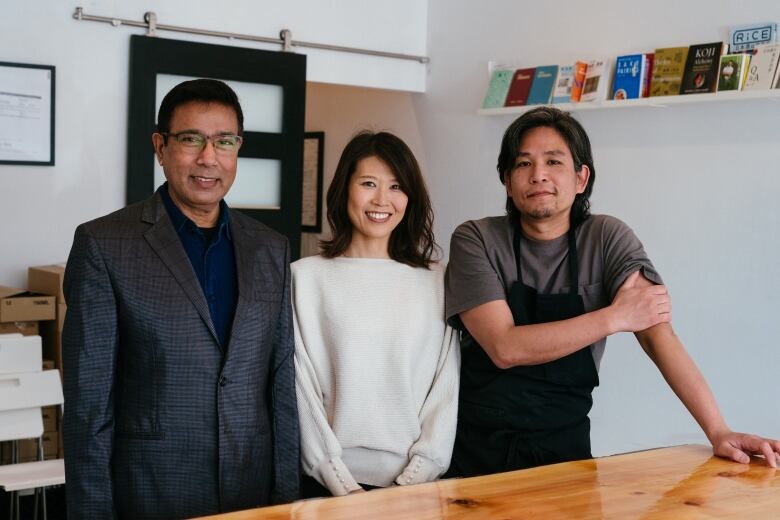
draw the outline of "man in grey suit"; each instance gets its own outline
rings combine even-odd
[[[67,506],[70,518],[181,518],[249,508],[297,499],[299,476],[299,436],[295,396],[288,246],[284,237],[236,211],[230,211],[223,199],[235,179],[238,150],[242,142],[243,116],[236,94],[225,84],[211,79],[183,82],[168,93],[161,105],[152,144],[168,181],[150,198],[78,227],[65,273],[64,288],[68,306],[63,335],[65,411],[63,430],[66,456]]]

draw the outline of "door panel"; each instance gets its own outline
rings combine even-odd
[[[156,163],[151,145],[151,136],[155,129],[156,114],[162,98],[173,86],[188,79],[205,77],[223,80],[237,92],[244,114],[244,142],[240,150],[236,181],[226,197],[228,204],[286,235],[290,242],[292,259],[297,259],[300,251],[302,168],[304,125],[306,56],[297,54],[181,41],[134,35],[131,39],[131,59],[127,178],[127,204],[132,203],[150,196],[164,179],[162,169]]]

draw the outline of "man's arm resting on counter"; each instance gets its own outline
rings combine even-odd
[[[762,438],[758,436],[731,431],[720,413],[717,403],[706,381],[674,332],[670,323],[662,323],[644,330],[636,331],[635,335],[641,346],[656,365],[669,385],[700,426],[711,443],[715,454],[742,463],[748,463],[750,459],[747,453],[760,453],[764,455],[769,465],[775,468],[780,457],[780,441]],[[643,278],[636,281],[636,287],[642,287],[652,283]]]
[[[636,333],[637,339],[647,354],[656,365],[669,385],[700,426],[711,443],[715,454],[742,463],[748,463],[750,459],[748,453],[763,454],[771,467],[777,467],[777,463],[780,458],[780,441],[764,438],[754,435],[731,431],[720,413],[717,403],[705,379],[668,323],[664,323]]]
[[[656,324],[670,321],[671,306],[665,286],[650,284],[638,270],[628,277],[619,290],[610,306],[569,319],[541,324],[515,326],[511,310],[505,300],[497,300],[485,303],[461,313],[460,317],[467,330],[483,348],[496,366],[500,368],[508,368],[521,365],[535,365],[561,358],[616,332],[641,330]],[[636,287],[639,279],[647,281],[648,286]]]

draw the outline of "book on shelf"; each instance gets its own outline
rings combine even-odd
[[[495,70],[492,74],[488,88],[481,108],[495,108],[504,106],[508,91],[514,74],[514,70]]]
[[[730,27],[729,48],[728,52],[733,54],[739,52],[749,51],[761,44],[772,43],[777,42],[777,22],[765,22],[746,25],[741,25]]]
[[[757,45],[753,48],[748,69],[747,77],[744,85],[743,90],[759,90],[772,88],[773,82],[780,58],[780,43],[769,43]]]
[[[504,106],[519,106],[526,105],[528,100],[528,95],[531,88],[535,72],[535,68],[524,68],[515,71],[509,88]]]
[[[679,94],[691,94],[715,92],[718,84],[720,58],[726,51],[728,45],[722,41],[702,44],[692,45],[689,48],[681,86]]]
[[[737,91],[741,90],[747,73],[749,63],[751,59],[750,54],[742,53],[737,53],[733,54],[725,54],[720,57],[719,73],[717,91]]]
[[[647,62],[645,54],[633,54],[631,55],[618,56],[616,59],[611,98],[615,100],[635,99],[642,97],[643,90],[645,85],[646,69]]]
[[[588,65],[586,62],[577,61],[574,65],[574,74],[571,92],[570,102],[580,102],[585,78]]]
[[[571,101],[572,88],[574,79],[574,66],[570,65],[559,67],[558,75],[553,93],[551,102],[554,104],[567,103]]]
[[[556,81],[559,67],[556,65],[549,66],[542,66],[536,67],[536,69],[532,84],[528,97],[527,105],[543,104],[549,104]]]
[[[588,102],[606,100],[609,92],[609,83],[611,76],[611,60],[607,58],[589,61],[584,82],[580,102]]]
[[[654,53],[654,60],[650,90],[650,97],[677,95],[679,94],[688,51],[688,47],[672,47],[656,49]]]
[[[652,76],[654,65],[654,53],[644,53],[645,61],[645,76],[642,91],[641,97],[645,98],[650,96],[650,92]]]

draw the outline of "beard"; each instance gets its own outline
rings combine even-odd
[[[524,214],[528,217],[537,220],[547,219],[553,215],[553,208],[548,207],[536,209]]]

